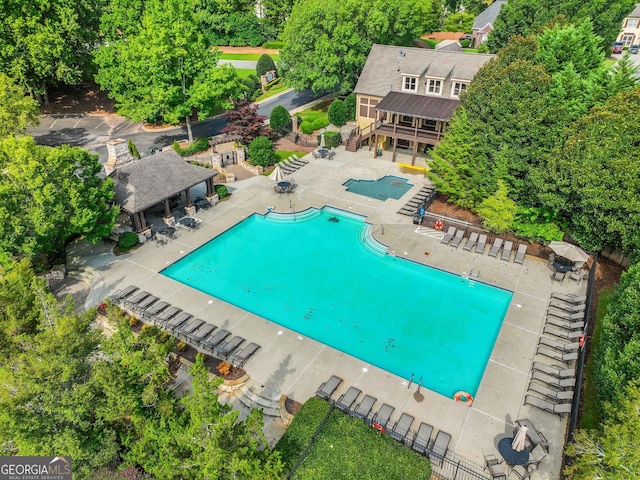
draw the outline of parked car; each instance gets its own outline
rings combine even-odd
[[[612,53],[614,54],[618,54],[623,52],[623,43],[621,42],[614,42],[612,48]]]
[[[630,46],[628,51],[632,54],[638,54],[638,53],[640,49],[640,45],[634,45]]]

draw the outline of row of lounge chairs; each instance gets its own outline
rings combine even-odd
[[[456,248],[464,241],[463,250],[470,252],[475,246],[475,252],[483,255],[487,242],[487,235],[472,232],[466,240],[464,238],[465,230],[450,226],[440,242]],[[507,261],[510,260],[513,247],[513,242],[504,240],[500,238],[496,238],[489,251],[488,256],[497,258],[501,251],[500,259]],[[514,260],[515,263],[522,264],[526,254],[527,244],[519,244]]]
[[[308,161],[301,159],[295,154],[282,161],[277,164],[282,170],[285,175],[289,175],[299,169],[308,164]]]
[[[363,391],[352,386],[334,402],[331,397],[343,380],[335,375],[320,386],[316,393],[317,396],[333,403],[334,407],[351,416],[362,419],[373,427],[384,433],[388,434],[393,438],[423,455],[428,455],[432,462],[440,465],[447,453],[451,435],[443,431],[439,431],[432,443],[431,439],[434,428],[422,421],[417,431],[414,435],[410,428],[416,418],[406,413],[402,413],[399,419],[395,422],[390,421],[395,408],[385,403],[372,415],[373,406],[379,401],[374,397],[366,393],[358,403],[357,401]]]
[[[144,323],[151,323],[198,349],[208,352],[220,359],[228,362],[235,366],[243,367],[250,358],[260,349],[259,345],[252,343],[245,344],[245,339],[239,336],[233,336],[227,329],[219,329],[215,326],[184,311],[134,286],[129,286],[124,289],[118,291],[109,297],[112,302],[126,308],[138,316]]]

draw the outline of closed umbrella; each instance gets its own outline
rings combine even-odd
[[[282,170],[279,165],[276,165],[275,169],[273,171],[269,176],[269,179],[273,180],[275,182],[280,182],[284,180],[284,174]]]
[[[519,429],[514,438],[512,444],[512,449],[517,452],[523,451],[526,447],[527,427],[523,425]]]
[[[326,148],[325,145],[324,133],[322,133],[320,139],[320,143],[319,147],[320,149],[324,149]]]
[[[558,241],[552,241],[549,245],[556,255],[563,257],[573,262],[586,262],[590,257],[588,254],[578,247],[572,244],[566,242]]]

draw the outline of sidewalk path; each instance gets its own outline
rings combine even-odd
[[[222,59],[217,63],[222,64],[229,64],[233,66],[238,69],[245,69],[254,70],[256,69],[257,61],[241,60],[232,60]]]

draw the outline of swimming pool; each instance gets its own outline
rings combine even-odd
[[[389,198],[399,199],[414,185],[409,183],[407,179],[394,176],[388,175],[375,180],[359,180],[351,179],[342,184],[348,188],[345,191],[385,201]]]
[[[510,292],[387,254],[369,234],[371,226],[360,216],[327,207],[321,210],[311,209],[293,216],[280,214],[252,215],[160,273],[402,377],[418,383],[421,378],[423,386],[449,397],[461,389],[475,395],[512,296]]]

